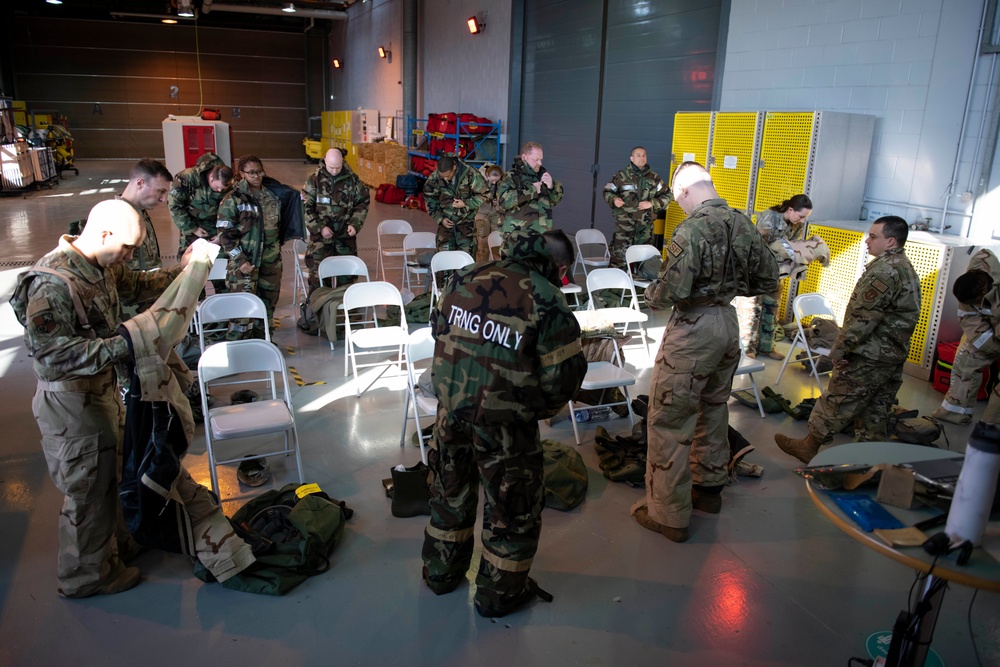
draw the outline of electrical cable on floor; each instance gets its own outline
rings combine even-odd
[[[980,589],[974,589],[973,595],[970,601],[967,613],[967,621],[970,638],[976,660],[978,666],[982,667],[982,663],[975,637],[972,628],[971,616],[972,614],[972,608]]]

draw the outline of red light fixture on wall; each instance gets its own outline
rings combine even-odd
[[[479,21],[479,20],[475,15],[467,19],[467,26],[470,33],[474,35],[481,34],[485,27],[485,24]]]
[[[335,58],[333,60],[333,67],[338,69],[341,68],[341,62],[339,59]]]

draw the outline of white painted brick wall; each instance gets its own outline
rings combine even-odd
[[[732,0],[720,105],[722,110],[828,110],[872,114],[877,118],[866,196],[897,204],[880,204],[876,207],[911,219],[940,213],[941,197],[951,177],[971,71],[976,58],[976,37],[982,9],[982,0]],[[976,80],[957,182],[963,192],[972,172],[976,146],[981,144],[980,125],[986,95],[987,67],[982,66]],[[969,219],[956,216],[952,231],[960,231]],[[969,212],[956,196],[948,208]]]

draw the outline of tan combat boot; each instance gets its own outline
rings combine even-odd
[[[810,433],[805,438],[799,439],[794,439],[778,432],[774,437],[776,443],[781,450],[803,462],[808,464],[813,457],[817,454],[822,443]]]
[[[689,531],[687,527],[679,528],[675,528],[664,525],[657,522],[649,516],[647,506],[644,504],[633,508],[632,513],[633,517],[639,525],[654,532],[658,532],[669,540],[680,543],[686,541],[689,536]]]
[[[972,419],[972,416],[968,414],[962,414],[950,411],[943,407],[939,407],[932,412],[931,417],[937,420],[959,425],[965,425],[970,423]]]

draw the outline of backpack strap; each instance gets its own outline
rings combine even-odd
[[[92,340],[96,338],[96,334],[93,330],[90,324],[85,310],[82,303],[71,282],[67,277],[52,268],[36,265],[29,270],[20,275],[22,280],[29,275],[40,273],[56,277],[65,284],[69,292],[80,325],[84,332],[85,337]]]

